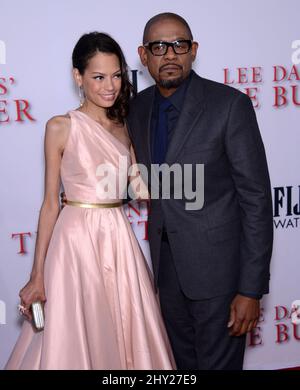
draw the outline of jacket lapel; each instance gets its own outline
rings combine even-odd
[[[178,154],[182,148],[189,135],[205,109],[204,98],[203,84],[201,78],[193,70],[192,77],[189,85],[187,89],[184,104],[181,111],[178,121],[174,130],[174,133],[169,145],[166,157],[166,163],[171,164],[175,162]]]

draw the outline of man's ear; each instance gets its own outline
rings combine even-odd
[[[139,46],[138,49],[138,53],[140,57],[140,59],[143,65],[146,66],[147,66],[147,52],[145,47],[143,46]]]
[[[77,68],[73,68],[73,76],[76,83],[78,87],[81,87],[82,85],[82,77]]]
[[[193,61],[195,61],[197,54],[197,53],[199,46],[198,42],[194,42],[193,41],[192,46],[191,52]]]

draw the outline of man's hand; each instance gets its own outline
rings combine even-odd
[[[66,207],[66,202],[67,200],[65,192],[63,192],[60,194],[61,202],[61,207],[62,209],[65,205]]]
[[[252,298],[247,297],[237,294],[231,304],[230,321],[229,319],[228,328],[230,328],[230,336],[241,336],[249,332],[256,327],[260,314],[260,304],[259,300]]]

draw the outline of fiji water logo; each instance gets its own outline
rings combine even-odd
[[[0,300],[0,325],[5,325],[6,323],[6,307],[5,302],[4,302]]]
[[[294,40],[292,43],[292,49],[294,50],[292,54],[292,58],[291,59],[293,64],[295,65],[299,65],[300,63],[300,40]]]
[[[300,300],[297,300],[292,303],[292,311],[291,320],[294,325],[300,325]]]
[[[296,228],[300,227],[300,185],[298,186],[274,187],[274,225],[276,229]]]
[[[6,46],[4,41],[0,40],[0,64],[6,64]]]

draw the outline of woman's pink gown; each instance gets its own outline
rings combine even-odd
[[[47,300],[45,307],[45,329],[41,332],[36,332],[29,321],[24,321],[20,336],[5,369],[147,369],[169,369],[176,368],[154,290],[151,276],[144,257],[125,213],[123,207],[88,209],[66,205],[61,212],[55,226],[49,246],[45,263],[45,288]],[[110,203],[118,201],[120,197],[103,201],[97,195],[101,189],[101,178],[99,172],[99,164],[108,163],[117,169],[119,165],[119,157],[127,157],[128,165],[121,173],[126,185],[130,158],[130,153],[127,147],[95,121],[80,111],[70,111],[71,129],[61,164],[61,177],[68,200],[89,203]]]

